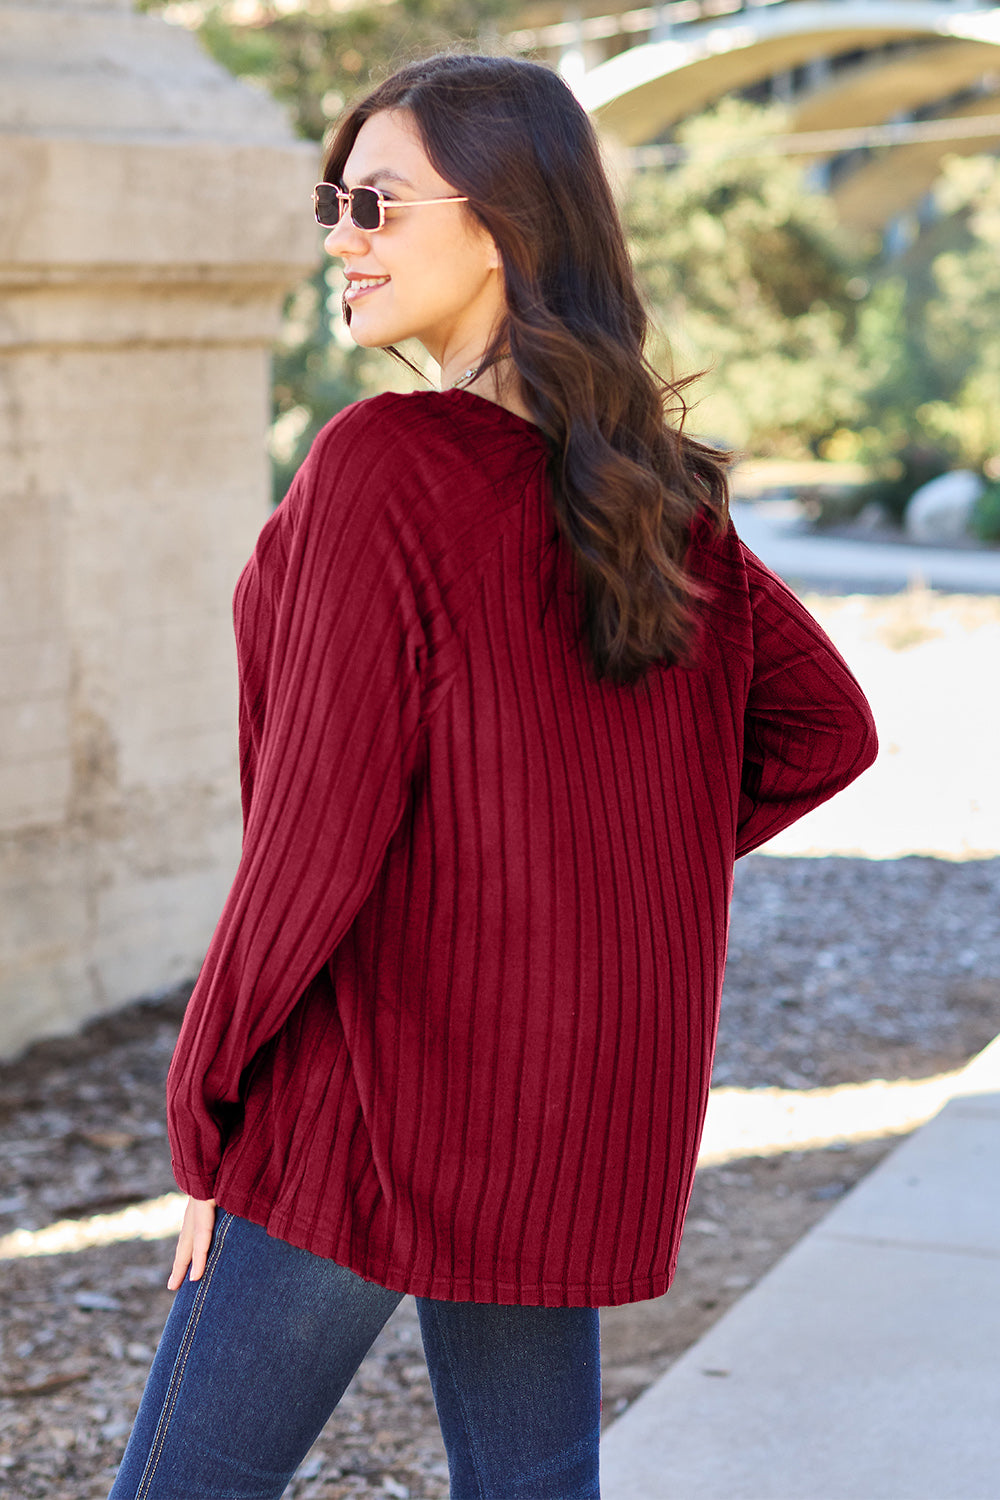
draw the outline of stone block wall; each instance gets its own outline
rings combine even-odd
[[[270,347],[284,294],[316,261],[320,243],[308,207],[316,150],[295,140],[277,107],[209,62],[193,37],[114,0],[0,1],[0,1056],[196,972],[238,858],[239,821],[230,594],[268,509],[267,427]]]

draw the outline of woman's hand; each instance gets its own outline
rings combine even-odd
[[[190,1264],[190,1280],[198,1281],[204,1272],[213,1231],[216,1205],[214,1200],[198,1200],[188,1197],[172,1268],[167,1284],[168,1289],[175,1291],[181,1286],[186,1270]]]

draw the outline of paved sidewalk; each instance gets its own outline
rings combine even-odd
[[[602,1450],[603,1500],[996,1500],[1000,1493],[1000,1037],[961,1074],[954,1096],[941,1113],[899,1147],[607,1431]]]
[[[925,547],[902,543],[878,543],[801,533],[801,522],[782,506],[733,502],[732,511],[735,527],[747,546],[786,581],[807,583],[834,582],[850,587],[896,590],[919,580],[928,587],[948,592],[1000,593],[1000,550],[983,548],[967,550]]]

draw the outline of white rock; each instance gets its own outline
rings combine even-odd
[[[985,488],[983,479],[972,470],[956,470],[940,476],[917,489],[908,502],[905,514],[905,530],[912,540],[935,543],[946,543],[960,540],[968,535],[968,525],[974,506]]]

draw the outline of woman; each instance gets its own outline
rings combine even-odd
[[[589,120],[554,73],[527,62],[448,55],[403,68],[348,115],[331,147],[315,205],[346,275],[345,311],[358,344],[388,348],[414,337],[440,366],[443,390],[359,402],[325,427],[236,588],[245,838],[242,863],[186,1015],[167,1086],[175,1176],[190,1198],[169,1284],[178,1293],[112,1497],[279,1496],[402,1293],[415,1294],[456,1500],[597,1496],[598,1307],[661,1295],[673,1272],[707,1098],[734,860],[849,783],[875,756],[868,705],[831,643],[790,592],[741,546],[727,522],[723,460],[664,417],[664,389],[642,360],[646,323]]]

